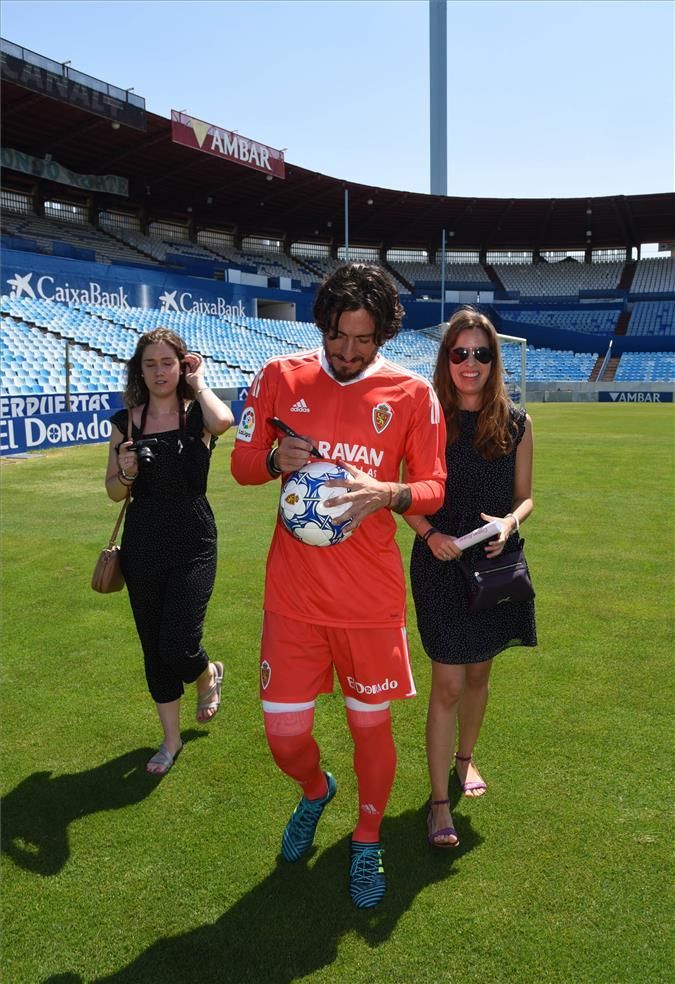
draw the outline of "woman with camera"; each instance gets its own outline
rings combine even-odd
[[[130,495],[121,545],[121,563],[143,652],[148,689],[156,704],[163,731],[163,741],[157,753],[146,763],[149,774],[165,775],[182,748],[180,729],[180,702],[186,683],[197,683],[197,722],[207,722],[219,711],[223,672],[222,662],[210,662],[201,642],[204,619],[216,572],[216,525],[206,494],[210,457],[217,438],[233,424],[232,411],[204,384],[204,364],[200,355],[188,352],[182,338],[167,328],[157,328],[141,336],[127,367],[127,385],[123,399],[128,408],[113,415],[105,485],[108,496],[116,502]]]

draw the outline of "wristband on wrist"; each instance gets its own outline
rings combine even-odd
[[[431,536],[435,533],[441,533],[438,529],[432,526],[420,537],[428,546],[428,541]]]
[[[394,488],[392,483],[389,483],[389,498],[384,508],[391,508],[394,492]]]
[[[275,457],[278,451],[278,447],[273,447],[268,453],[266,459],[266,467],[271,477],[276,478],[280,476],[282,472],[275,460]]]
[[[514,533],[518,533],[520,528],[520,523],[518,517],[513,513],[507,513],[505,518],[509,518],[509,517],[514,519],[516,525]]]

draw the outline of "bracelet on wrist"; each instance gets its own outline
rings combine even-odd
[[[394,493],[394,487],[392,483],[389,483],[389,498],[384,508],[390,509],[392,505]]]
[[[118,480],[123,484],[133,484],[137,476],[137,475],[132,476],[127,474],[121,467],[117,474]]]
[[[278,451],[278,447],[273,447],[268,453],[266,459],[266,466],[269,474],[274,478],[279,477],[282,473],[282,471],[279,467],[276,461],[276,456]]]
[[[210,387],[208,386],[204,386],[199,389],[195,391],[195,395],[198,396],[205,391],[210,389]]]
[[[515,523],[515,529],[512,533],[518,533],[520,528],[520,523],[518,517],[513,513],[507,513],[505,518],[512,518]]]
[[[420,536],[424,543],[428,545],[428,541],[431,536],[435,533],[441,533],[438,529],[432,526],[424,534]]]

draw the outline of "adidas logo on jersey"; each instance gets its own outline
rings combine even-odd
[[[300,399],[290,408],[290,412],[295,412],[299,413],[310,412],[310,408],[309,407],[304,399]]]

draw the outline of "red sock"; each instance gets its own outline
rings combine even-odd
[[[359,802],[359,820],[352,836],[353,841],[372,843],[378,841],[380,826],[387,804],[394,779],[396,767],[396,752],[393,740],[389,708],[373,711],[358,711],[347,707],[347,719],[354,742],[354,767],[358,782]]]
[[[305,796],[309,799],[323,798],[327,791],[327,783],[325,775],[320,766],[320,754],[318,746],[311,734],[314,713],[313,708],[303,711],[275,713],[264,712],[265,729],[270,750],[277,765],[283,772],[299,783]]]

